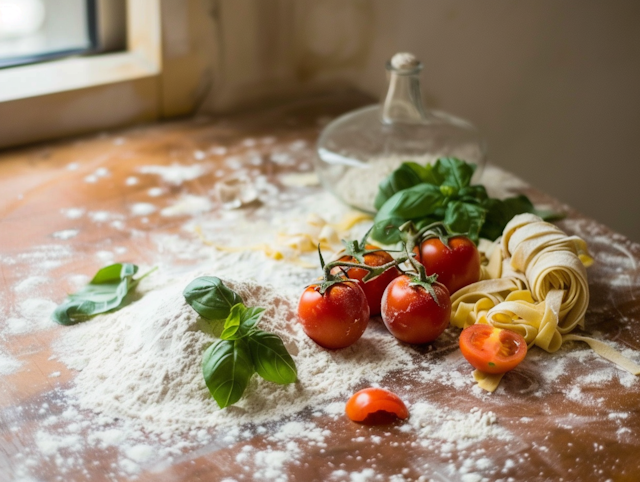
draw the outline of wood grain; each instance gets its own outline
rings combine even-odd
[[[67,409],[60,391],[72,386],[75,372],[53,358],[53,344],[64,327],[53,325],[21,334],[15,324],[27,299],[43,299],[43,309],[62,300],[75,284],[70,274],[91,275],[105,263],[97,252],[121,253],[117,260],[149,265],[160,259],[168,265],[192,267],[199,262],[161,252],[151,235],[180,233],[185,218],[161,216],[158,211],[144,217],[131,214],[132,204],[149,201],[148,189],[160,186],[164,193],[159,203],[167,206],[186,193],[208,197],[217,178],[216,171],[229,171],[223,156],[211,153],[222,146],[235,156],[252,152],[267,156],[274,149],[286,149],[292,142],[305,140],[308,147],[299,154],[298,167],[263,166],[265,174],[273,176],[304,165],[309,169],[315,139],[327,119],[368,102],[364,96],[353,93],[318,98],[272,109],[222,118],[201,118],[91,136],[6,152],[0,156],[0,350],[23,364],[17,371],[0,377],[0,480],[12,480],[29,475],[38,480],[126,480],[133,477],[120,469],[117,449],[91,446],[78,453],[65,452],[60,455],[77,461],[67,464],[37,448],[36,435],[51,415],[58,415]],[[589,405],[561,390],[536,392],[546,381],[533,364],[506,375],[502,390],[482,401],[482,409],[495,412],[499,424],[515,434],[511,441],[480,440],[469,449],[445,451],[432,440],[419,440],[414,432],[403,432],[400,425],[367,428],[338,417],[302,415],[332,433],[325,446],[300,442],[301,456],[286,468],[289,481],[349,480],[349,473],[371,468],[381,481],[398,475],[397,480],[559,480],[640,481],[640,443],[639,382],[622,385],[617,377],[584,388],[584,395],[598,403]],[[618,343],[620,348],[640,349],[640,247],[532,188],[524,191],[536,202],[567,210],[568,218],[559,225],[569,233],[579,232],[588,241],[597,262],[589,271],[591,302],[587,317],[587,329],[601,338]],[[242,447],[265,448],[272,442],[258,434],[247,440],[225,443],[222,434],[213,433],[213,441],[182,453],[168,463],[143,466],[137,480],[185,481],[234,479],[251,481],[257,468],[235,459]],[[420,384],[413,378],[400,376],[388,381],[389,386],[409,387],[416,397],[466,412],[480,405],[478,396],[452,386]],[[171,165],[175,163],[205,165],[206,174],[181,184],[159,183],[157,177],[138,173],[141,165]],[[600,361],[567,368],[566,383],[608,367]],[[464,472],[465,459],[477,460],[483,453],[493,461],[492,467],[474,466]],[[94,183],[86,181],[102,167],[109,172]],[[77,219],[63,214],[70,208],[84,209]],[[246,139],[272,139],[257,147],[246,144]],[[97,415],[82,411],[79,416],[90,425]],[[60,231],[77,230],[77,235],[62,240]],[[194,151],[207,152],[205,160],[194,160]],[[109,220],[100,221],[96,213],[108,213]],[[139,181],[133,186],[125,181],[134,175]],[[419,358],[427,351],[420,349],[414,355]]]

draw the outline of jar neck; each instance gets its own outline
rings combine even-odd
[[[426,119],[427,115],[422,102],[419,77],[422,66],[421,64],[411,70],[402,70],[396,69],[388,64],[387,67],[390,79],[388,91],[383,105],[381,119],[384,124],[401,123],[420,123]]]

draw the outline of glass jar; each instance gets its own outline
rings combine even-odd
[[[332,121],[321,133],[318,143],[318,156],[316,160],[316,171],[322,184],[346,204],[363,211],[375,213],[374,200],[378,190],[378,184],[404,161],[414,161],[422,164],[433,163],[440,157],[455,157],[478,165],[473,179],[478,179],[485,162],[486,150],[485,143],[474,126],[466,121],[443,112],[425,109],[422,102],[419,77],[423,66],[412,54],[398,53],[385,65],[389,75],[389,88],[383,104],[369,106],[352,111]]]

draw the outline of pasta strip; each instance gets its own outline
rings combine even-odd
[[[570,334],[563,337],[563,341],[581,341],[586,343],[600,356],[614,363],[634,375],[640,375],[640,365],[625,357],[619,352],[607,344],[593,338]]]

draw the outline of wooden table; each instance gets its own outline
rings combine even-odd
[[[170,165],[174,163],[205,166],[205,173],[179,183],[161,182],[161,205],[169,205],[185,193],[208,196],[217,179],[234,169],[228,157],[251,154],[267,158],[275,150],[291,154],[297,165],[287,167],[267,162],[260,169],[273,178],[292,170],[311,171],[315,140],[324,123],[337,115],[369,101],[355,93],[312,99],[279,108],[218,119],[201,118],[137,128],[15,150],[0,154],[0,479],[5,481],[30,476],[35,480],[224,480],[253,480],[254,467],[235,457],[245,446],[262,447],[269,442],[257,436],[230,444],[210,444],[187,451],[168,464],[143,465],[140,473],[128,475],[118,468],[118,450],[93,448],[74,453],[38,453],[34,436],[50,414],[64,409],[63,391],[73,384],[75,372],[52,358],[52,345],[64,328],[47,322],[49,310],[78,285],[78,275],[90,276],[104,265],[115,260],[153,266],[160,258],[165,266],[194,267],[198,261],[161,252],[151,238],[159,233],[192,236],[180,230],[186,218],[161,216],[160,211],[132,214],[131,205],[149,202],[149,189],[158,187],[157,177],[140,175],[136,169],[142,165]],[[331,437],[319,445],[301,443],[303,454],[272,480],[462,480],[468,482],[484,480],[549,480],[640,481],[640,385],[593,356],[566,364],[566,373],[557,374],[556,390],[537,390],[549,381],[536,370],[537,362],[554,363],[554,358],[538,353],[533,360],[505,377],[502,390],[482,401],[483,409],[495,413],[499,425],[515,435],[511,440],[482,439],[463,450],[443,451],[443,442],[421,445],[416,433],[403,431],[401,423],[387,427],[362,427],[343,418],[315,417],[314,422],[331,431]],[[567,211],[568,217],[558,224],[569,234],[579,234],[587,240],[597,263],[589,270],[591,301],[586,320],[588,331],[627,350],[640,350],[640,246],[532,188],[522,189],[533,201]],[[422,384],[397,378],[387,384],[402,391],[409,382],[414,399],[424,398],[464,412],[479,405],[478,396],[450,385]],[[219,208],[215,201],[201,216],[212,216]],[[41,324],[39,329],[26,329],[24,323]],[[567,349],[557,357],[571,358]],[[441,356],[452,356],[455,346]],[[424,356],[425,350],[416,350],[416,357]],[[308,187],[310,193],[321,188]]]

